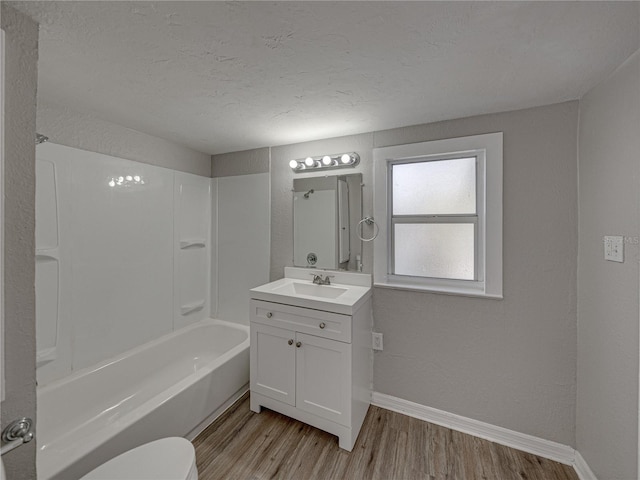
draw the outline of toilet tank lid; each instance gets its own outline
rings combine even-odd
[[[151,442],[128,451],[108,461],[85,475],[81,480],[117,480],[134,478],[138,480],[187,480],[195,464],[195,451],[193,445],[184,438],[176,437],[170,437]]]

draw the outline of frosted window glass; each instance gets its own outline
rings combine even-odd
[[[475,280],[475,274],[474,223],[449,223],[405,224],[395,224],[394,260],[395,274],[402,275],[450,279]]]
[[[393,189],[393,215],[476,214],[476,157],[458,159],[429,161],[405,164],[397,164],[392,166]]]

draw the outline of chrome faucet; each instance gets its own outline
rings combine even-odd
[[[314,276],[313,277],[313,283],[319,285],[330,285],[330,278],[335,276],[331,275],[328,275],[323,279],[322,275],[318,274],[315,274],[311,273],[310,275]]]

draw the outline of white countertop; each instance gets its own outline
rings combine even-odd
[[[254,299],[349,315],[353,315],[372,294],[371,283],[371,275],[359,273],[338,271],[329,271],[290,267],[285,267],[285,278],[256,287],[250,290],[250,297]],[[295,284],[304,284],[316,289],[332,289],[326,294],[336,294],[335,298],[295,292]],[[324,276],[331,275],[331,285],[316,286],[312,281],[312,274],[318,274]]]

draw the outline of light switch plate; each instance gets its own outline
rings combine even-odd
[[[624,262],[624,236],[604,236],[604,256],[605,260],[617,262]]]

